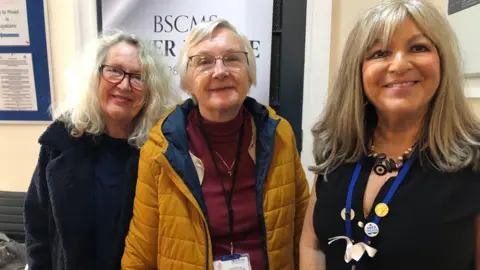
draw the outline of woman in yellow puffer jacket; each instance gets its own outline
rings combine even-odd
[[[298,269],[298,246],[308,199],[308,185],[300,161],[292,128],[286,120],[276,115],[274,111],[247,96],[248,90],[256,83],[255,58],[248,39],[240,34],[227,20],[218,20],[197,25],[190,34],[181,53],[179,66],[182,86],[193,98],[173,108],[151,131],[150,138],[141,151],[133,218],[131,222],[121,269],[230,269],[233,264],[250,269]]]

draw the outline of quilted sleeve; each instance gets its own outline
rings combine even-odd
[[[295,248],[294,250],[295,268],[299,270],[299,244],[303,226],[304,219],[306,212],[309,200],[309,188],[305,173],[302,166],[296,145],[295,138],[296,137],[292,136],[293,140],[294,150],[295,172],[296,181],[295,184],[295,196],[296,200],[295,219],[294,242]]]
[[[123,269],[156,269],[157,265],[157,257],[158,249],[157,245],[158,227],[158,221],[159,217],[157,195],[157,178],[162,176],[160,165],[153,159],[151,152],[152,148],[151,145],[145,145],[142,149],[140,154],[137,184],[133,210],[133,216],[130,225],[129,231],[125,241],[125,248],[121,263]]]

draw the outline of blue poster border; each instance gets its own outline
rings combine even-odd
[[[48,34],[48,22],[46,19],[45,9],[46,1],[40,0],[26,0],[28,27],[30,38],[30,46],[0,46],[0,53],[28,53],[32,55],[33,70],[34,76],[38,111],[0,111],[0,121],[25,121],[29,122],[46,121],[51,121],[50,106],[52,102],[51,80],[50,76],[49,53],[47,42]]]

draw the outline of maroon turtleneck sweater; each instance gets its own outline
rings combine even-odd
[[[212,150],[220,172],[220,177],[218,174],[199,126],[198,110],[190,112],[188,116],[186,128],[189,139],[189,150],[202,161],[205,170],[202,185],[203,196],[205,200],[208,213],[209,225],[212,241],[213,256],[215,261],[222,256],[230,254],[230,243],[228,209],[224,195],[221,180],[228,194],[231,187],[231,179],[228,174],[228,170],[222,160],[231,168],[235,158],[241,125],[245,120],[243,141],[241,151],[232,199],[232,207],[234,211],[234,227],[233,238],[234,252],[242,254],[248,253],[253,270],[264,270],[264,257],[261,239],[262,235],[257,211],[256,200],[255,175],[256,166],[248,152],[252,136],[251,116],[243,107],[237,116],[231,121],[219,123],[203,120],[203,127],[212,145]]]

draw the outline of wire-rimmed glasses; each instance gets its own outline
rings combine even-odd
[[[237,52],[229,52],[221,56],[213,56],[208,54],[204,54],[194,55],[189,57],[189,66],[193,68],[196,72],[208,72],[214,69],[218,59],[222,60],[223,65],[230,71],[238,71],[248,66],[248,52],[239,51]]]

